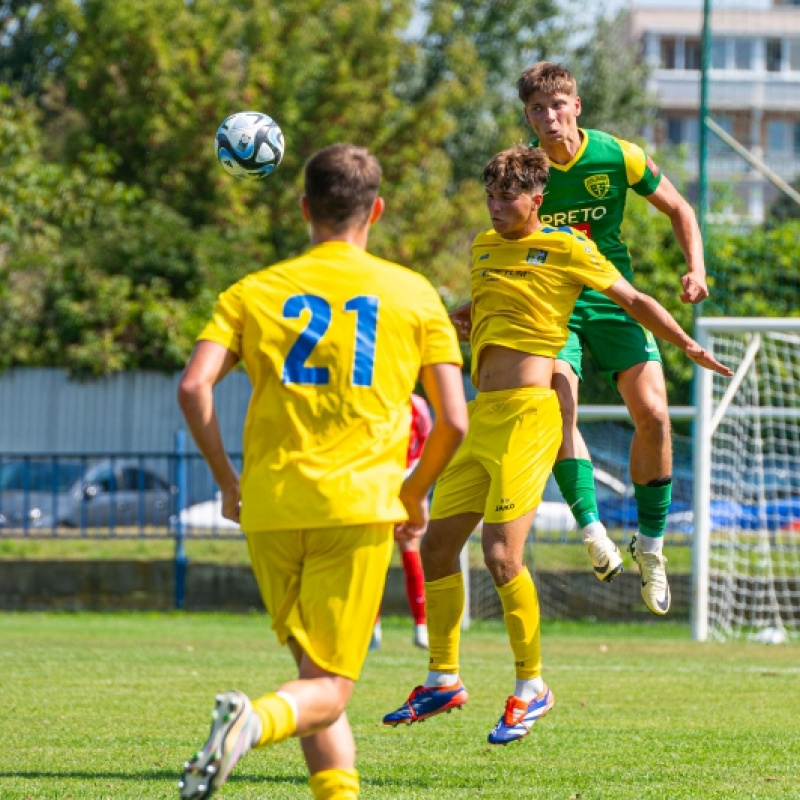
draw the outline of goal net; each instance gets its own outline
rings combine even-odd
[[[694,463],[694,589],[693,632],[695,640],[749,638],[775,644],[800,635],[800,319],[734,318],[704,318],[697,320],[697,341],[736,372],[730,380],[705,370],[698,370]]]

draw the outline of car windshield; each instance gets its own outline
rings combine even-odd
[[[82,465],[77,462],[59,462],[15,461],[0,464],[0,490],[9,491],[63,492],[68,490],[80,476],[82,471]]]

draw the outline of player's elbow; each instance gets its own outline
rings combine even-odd
[[[431,439],[435,437],[441,448],[447,451],[452,455],[458,448],[464,439],[468,429],[468,419],[465,408],[463,415],[457,411],[444,413],[437,418],[432,432]]]
[[[442,421],[445,427],[448,440],[458,447],[466,436],[468,429],[468,416],[465,408],[457,413],[449,415],[447,419]]]
[[[177,401],[180,408],[185,414],[190,410],[195,407],[203,391],[202,382],[188,373],[184,373],[179,382],[177,390]]]

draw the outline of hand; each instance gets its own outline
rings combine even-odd
[[[400,499],[406,509],[408,516],[407,520],[395,526],[394,537],[396,541],[409,541],[420,537],[424,534],[428,521],[428,506],[427,497],[419,498],[411,497],[401,489]]]
[[[713,371],[726,377],[730,377],[734,374],[732,370],[721,363],[712,356],[698,344],[696,343],[686,349],[686,354],[692,361],[700,366]]]
[[[240,522],[240,512],[241,502],[240,488],[238,483],[234,484],[221,490],[222,500],[222,517],[238,523]]]
[[[705,276],[699,276],[693,273],[688,273],[681,277],[682,292],[679,299],[684,303],[696,304],[701,302],[709,296],[709,292],[706,283]]]
[[[453,311],[449,315],[457,334],[459,341],[469,341],[472,327],[471,318],[471,302],[462,305]]]

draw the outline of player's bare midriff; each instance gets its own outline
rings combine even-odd
[[[481,353],[478,377],[478,390],[484,392],[529,387],[550,388],[554,369],[554,359],[528,353],[498,345],[487,345]]]

